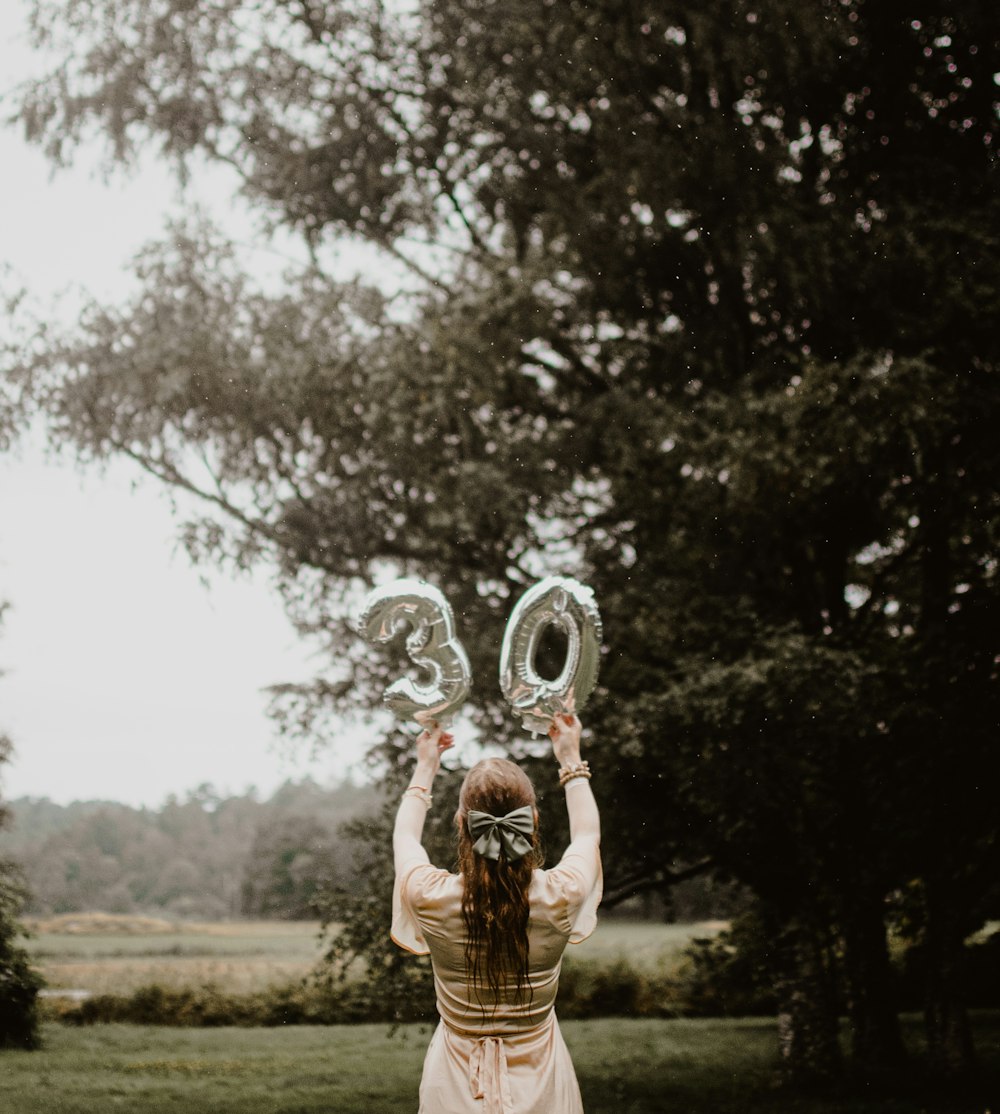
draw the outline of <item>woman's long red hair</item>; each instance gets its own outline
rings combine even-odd
[[[508,861],[503,849],[495,862],[475,853],[467,822],[468,811],[475,809],[498,817],[525,805],[535,806],[535,792],[529,779],[517,765],[504,759],[485,759],[471,769],[462,784],[456,821],[459,832],[459,867],[464,881],[462,909],[466,930],[465,957],[470,984],[482,1003],[485,991],[494,1002],[513,985],[515,1001],[522,998],[529,979],[528,952],[529,892],[533,869],[541,863],[536,829],[531,838],[532,850],[518,861]]]

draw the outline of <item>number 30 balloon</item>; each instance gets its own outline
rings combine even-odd
[[[527,728],[534,733],[546,731],[554,715],[563,711],[579,710],[591,693],[597,681],[602,628],[600,616],[592,591],[572,578],[553,576],[542,580],[526,591],[516,605],[508,621],[501,649],[500,681],[503,694]],[[555,680],[545,680],[536,671],[535,660],[542,633],[550,626],[561,629],[569,640],[563,670]]]
[[[471,684],[471,671],[467,655],[455,632],[453,613],[442,592],[421,580],[402,579],[373,590],[366,598],[358,623],[359,632],[372,644],[389,642],[406,627],[412,628],[406,640],[407,653],[412,661],[431,675],[427,684],[418,684],[407,678],[398,679],[384,691],[383,700],[399,718],[415,718],[420,724],[433,719],[444,726],[467,697]]]
[[[503,694],[531,733],[545,732],[556,713],[580,709],[594,688],[598,674],[602,625],[592,591],[572,578],[552,576],[541,581],[525,592],[508,619],[501,650],[500,681]],[[405,578],[375,589],[366,597],[358,624],[359,631],[370,644],[387,643],[408,626],[406,647],[410,660],[430,674],[430,682],[420,685],[407,678],[398,679],[384,691],[383,700],[399,717],[446,724],[466,698],[471,686],[471,671],[466,651],[456,636],[452,611],[440,590],[422,581]],[[552,681],[538,674],[535,661],[542,634],[550,625],[563,631],[567,638],[567,654],[561,673]]]

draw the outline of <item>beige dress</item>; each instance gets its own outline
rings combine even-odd
[[[578,943],[593,932],[602,884],[598,839],[589,837],[575,839],[555,869],[534,871],[530,890],[529,949],[530,992],[515,1002],[513,991],[486,1001],[486,1011],[470,998],[464,955],[465,932],[461,909],[462,877],[431,866],[422,847],[401,865],[396,877],[391,935],[396,944],[414,953],[431,955],[440,1021],[427,1052],[420,1087],[419,1114],[582,1114],[583,1106],[571,1058],[560,1032],[554,1009],[562,957],[567,943]]]

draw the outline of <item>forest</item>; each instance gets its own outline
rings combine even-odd
[[[319,893],[333,886],[353,887],[353,858],[339,830],[344,822],[372,807],[374,789],[347,784],[329,790],[309,780],[287,782],[266,800],[255,794],[222,797],[205,784],[180,799],[171,796],[159,809],[135,808],[113,801],[90,801],[59,805],[45,799],[22,798],[10,801],[8,827],[0,833],[0,859],[13,860],[21,867],[27,891],[26,914],[36,916],[91,911],[155,914],[176,919],[221,920],[236,918],[319,919]]]

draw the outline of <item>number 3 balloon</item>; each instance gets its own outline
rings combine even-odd
[[[553,576],[542,580],[526,591],[516,605],[508,621],[501,649],[500,682],[504,696],[532,734],[547,731],[554,715],[563,711],[580,709],[594,688],[598,674],[602,628],[600,616],[592,591],[572,578]],[[556,680],[546,680],[536,671],[535,660],[542,634],[549,626],[561,629],[567,635],[568,645],[564,666]]]
[[[467,696],[471,685],[471,671],[467,655],[456,635],[452,610],[441,592],[425,582],[413,579],[402,579],[371,591],[366,598],[358,623],[359,632],[372,644],[388,642],[408,626],[411,630],[406,640],[407,653],[412,661],[431,675],[428,684],[418,684],[407,678],[398,679],[384,691],[383,700],[399,718],[413,718],[422,723],[433,720],[446,725]]]

